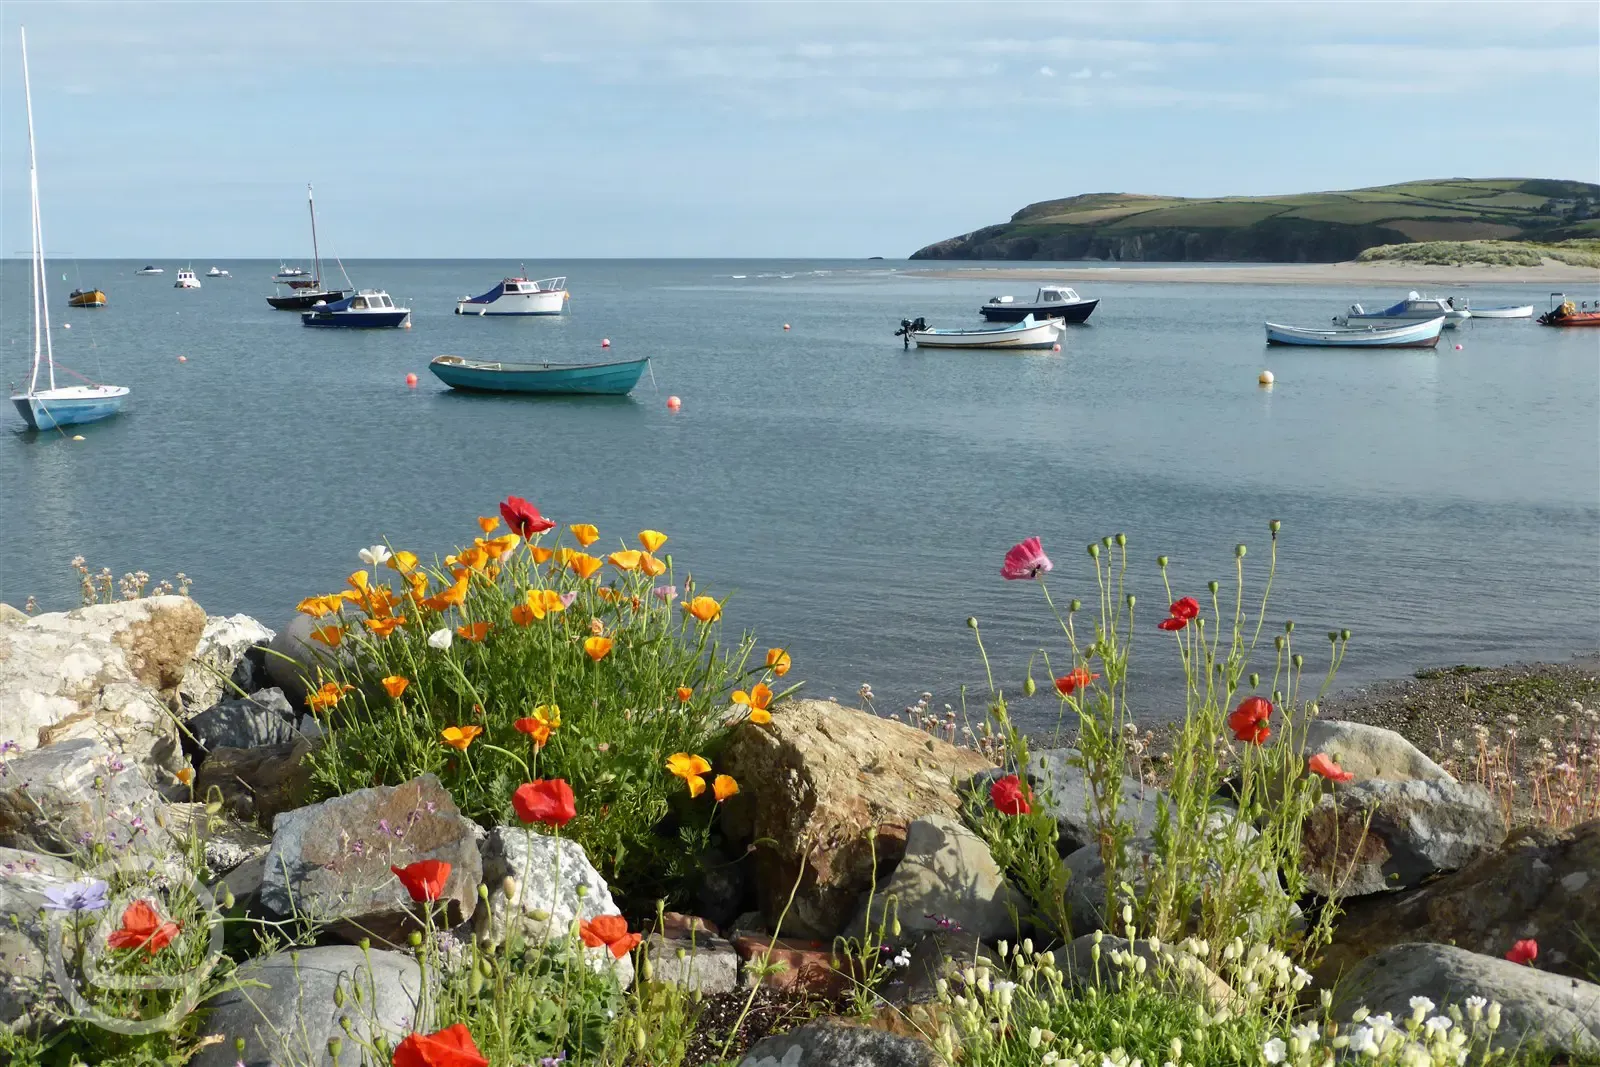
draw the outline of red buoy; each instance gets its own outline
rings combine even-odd
[[[418,377],[414,372],[406,374],[405,381],[408,387],[415,388],[418,383]]]
[[[672,395],[667,398],[666,405],[669,411],[676,412],[681,409],[681,401],[678,396]]]
[[[611,344],[609,338],[603,338],[601,344],[602,349],[611,347]]]

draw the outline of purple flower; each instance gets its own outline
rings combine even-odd
[[[566,1054],[564,1049],[559,1055],[542,1057],[539,1062],[539,1067],[558,1067],[566,1061]]]
[[[66,883],[45,889],[47,900],[43,907],[49,910],[64,912],[97,911],[106,907],[108,886],[104,881],[91,879],[85,881]]]
[[[385,834],[391,834],[391,829],[388,820],[386,819],[380,819],[378,825],[379,829]]]
[[[120,773],[126,769],[126,765],[119,756],[114,755],[109,758],[107,763],[108,769],[113,773]]]
[[[0,756],[21,752],[21,745],[16,741],[11,739],[7,739],[0,743]]]
[[[675,598],[678,592],[676,586],[668,584],[655,587],[652,591],[652,595],[659,600],[665,602],[669,602]]]
[[[560,598],[564,608],[570,607],[577,597],[577,592],[569,592],[560,594]]]

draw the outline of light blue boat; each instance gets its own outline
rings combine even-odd
[[[634,360],[583,364],[492,362],[468,360],[454,355],[441,355],[430,362],[429,369],[436,377],[454,389],[478,392],[573,395],[625,395],[634,388],[649,362],[648,358]]]

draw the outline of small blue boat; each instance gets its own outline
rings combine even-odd
[[[318,327],[376,328],[391,328],[409,326],[410,308],[396,306],[387,293],[380,290],[363,289],[352,296],[328,303],[319,303],[302,313],[302,325]]]
[[[468,360],[454,355],[441,355],[430,362],[429,369],[436,377],[454,389],[477,392],[574,395],[625,395],[634,388],[649,362],[648,358],[634,360],[583,364],[492,362]]]

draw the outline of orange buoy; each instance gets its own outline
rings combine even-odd
[[[418,377],[414,372],[406,374],[405,381],[408,387],[415,388],[418,383]]]
[[[601,345],[602,349],[611,347],[611,343],[609,338],[602,338]]]
[[[669,411],[676,412],[681,409],[681,401],[678,396],[672,395],[667,398],[666,405]]]

